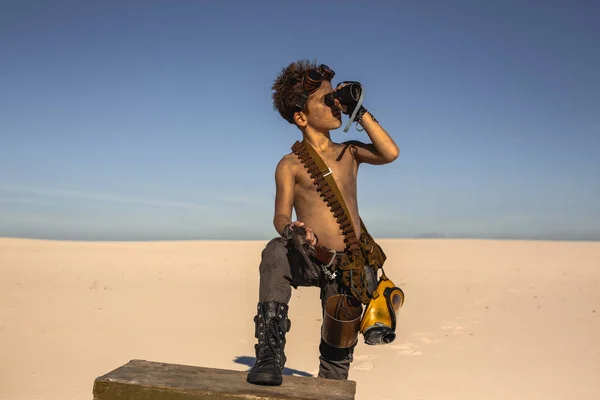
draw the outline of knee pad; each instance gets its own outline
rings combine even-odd
[[[397,312],[404,302],[404,293],[400,288],[395,286],[393,282],[386,277],[382,277],[378,284],[377,289],[373,292],[372,297],[367,306],[363,315],[359,331],[363,334],[365,343],[369,345],[377,345],[390,343],[394,341],[396,336],[395,332],[396,326]]]
[[[329,298],[325,303],[321,336],[324,342],[333,348],[344,349],[352,347],[357,343],[358,339],[359,326],[361,321],[362,305],[359,300],[353,297],[342,294],[338,294]]]

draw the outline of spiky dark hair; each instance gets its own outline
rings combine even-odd
[[[302,78],[306,70],[317,67],[316,61],[310,61],[306,59],[301,59],[290,64],[282,70],[275,80],[272,86],[273,93],[272,96],[274,108],[279,112],[281,116],[291,124],[294,124],[293,116],[298,110],[296,105],[302,93]]]

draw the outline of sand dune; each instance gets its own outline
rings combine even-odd
[[[265,241],[242,242],[208,241],[109,243],[0,239],[0,400],[50,399],[91,399],[92,380],[134,358],[246,371],[253,358],[253,316],[257,295],[259,257]],[[420,240],[379,240],[387,255],[386,273],[406,292],[406,303],[400,312],[397,341],[384,347],[369,347],[360,342],[349,377],[357,382],[357,399],[579,399],[600,399],[600,243],[418,239]],[[290,311],[292,329],[288,336],[288,374],[317,375],[320,309],[317,289],[304,288],[294,291]]]

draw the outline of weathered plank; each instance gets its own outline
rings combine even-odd
[[[123,399],[140,400],[223,400],[227,399],[282,400],[294,399],[299,400],[351,400],[355,399],[356,383],[349,380],[343,381],[291,376],[284,376],[283,384],[279,386],[260,386],[247,383],[246,372],[137,360],[132,361],[96,379],[93,388],[94,400],[119,400]]]

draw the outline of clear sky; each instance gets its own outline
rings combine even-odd
[[[276,235],[272,222],[275,192],[274,167],[302,134],[273,111],[270,86],[282,67],[304,57],[330,66],[337,72],[334,81],[357,80],[365,86],[365,104],[399,144],[402,153],[394,163],[382,166],[361,165],[358,193],[360,213],[375,237],[448,237],[600,240],[600,3],[596,1],[309,1],[16,1],[0,1],[0,236],[85,240],[268,239]],[[370,140],[353,126],[347,134],[340,129],[332,132],[333,141]]]

